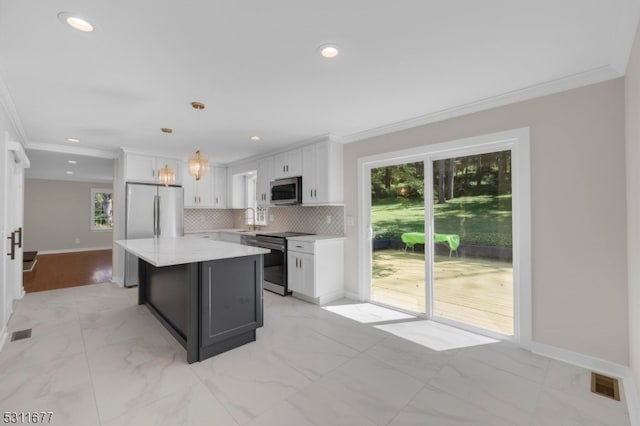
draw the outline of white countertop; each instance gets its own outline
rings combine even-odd
[[[343,240],[347,238],[345,237],[337,236],[315,235],[304,235],[306,236],[302,236],[288,237],[287,240],[292,241],[312,242],[322,240]]]
[[[267,249],[208,239],[181,237],[156,238],[128,240],[118,240],[114,242],[121,246],[127,251],[157,267],[191,263],[263,254],[270,253]]]
[[[249,230],[239,228],[235,229],[211,229],[207,230],[185,231],[184,234],[188,234],[192,235],[195,234],[218,233],[227,233],[243,235],[254,235],[265,231],[259,231]]]

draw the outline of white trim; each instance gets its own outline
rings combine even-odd
[[[112,275],[112,277],[111,282],[112,282],[120,287],[124,288],[124,281],[121,277]]]
[[[351,300],[358,301],[363,301],[359,296],[357,293],[348,292],[344,292],[344,298]]]
[[[13,141],[9,141],[7,144],[7,149],[13,152],[16,160],[16,164],[23,168],[30,168],[30,162],[25,152],[22,144],[18,142]]]
[[[7,339],[8,335],[6,326],[2,326],[4,327],[0,330],[0,352],[1,352]]]
[[[70,253],[79,252],[96,251],[109,250],[113,249],[113,246],[105,246],[103,247],[78,248],[71,249],[49,250],[38,251],[38,255],[55,254]]]
[[[578,353],[561,348],[537,342],[532,342],[529,350],[533,353],[564,362],[621,379],[622,379],[624,396],[627,404],[631,425],[640,425],[640,409],[637,388],[632,370],[629,367],[598,358]]]
[[[95,183],[98,184],[113,184],[113,178],[95,178],[97,177],[83,178],[75,175],[73,176],[58,176],[52,177],[49,175],[43,174],[33,173],[33,171],[28,171],[28,177],[25,173],[25,179],[36,180],[56,181],[73,182]]]
[[[23,144],[27,142],[28,140],[26,132],[15,107],[15,105],[7,87],[2,78],[0,76],[0,103],[6,112],[11,122],[12,126],[16,132],[19,136]]]
[[[358,300],[370,301],[371,246],[370,203],[370,170],[374,168],[406,162],[424,161],[428,162],[453,156],[463,156],[509,149],[512,153],[512,161],[516,172],[512,178],[513,195],[512,204],[513,216],[514,322],[514,337],[453,322],[450,323],[492,337],[500,336],[501,340],[511,340],[525,348],[530,348],[532,336],[531,249],[530,169],[529,128],[520,128],[501,132],[411,148],[403,150],[378,154],[358,159],[358,248]],[[433,316],[431,312],[432,296],[427,290],[427,309],[426,318],[439,321],[443,318]],[[425,200],[430,199],[431,186],[429,178],[425,186]],[[424,256],[432,256],[431,250],[427,248]],[[425,218],[427,214],[429,201],[425,203]],[[428,234],[433,224],[426,223]],[[425,167],[425,181],[430,168]],[[430,271],[425,270],[426,278],[430,278]],[[430,262],[425,262],[425,268],[430,269]]]
[[[60,153],[81,155],[109,159],[114,159],[118,158],[118,154],[116,150],[103,150],[83,147],[62,145],[49,143],[33,142],[26,143],[26,149],[42,151],[46,151]]]
[[[607,65],[542,83],[533,85],[499,95],[489,97],[402,121],[347,135],[341,139],[346,143],[350,143],[370,138],[416,127],[469,114],[535,98],[613,79],[623,76],[625,71],[619,72],[611,66]]]
[[[225,165],[228,167],[234,167],[239,166],[255,161],[266,158],[295,149],[321,142],[329,141],[344,144],[345,142],[341,137],[331,133],[327,133],[315,136],[292,143],[283,147],[280,147],[267,153],[257,154],[237,160],[230,162]]]

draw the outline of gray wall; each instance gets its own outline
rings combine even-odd
[[[24,244],[25,250],[51,251],[111,247],[113,243],[113,235],[111,231],[91,231],[90,218],[91,188],[103,188],[111,191],[111,185],[103,183],[62,181],[31,179],[25,179],[25,186]],[[75,242],[76,238],[80,239],[80,243]]]
[[[532,189],[532,279],[533,337],[535,341],[626,365],[629,361],[628,340],[625,173],[624,80],[617,79],[610,81],[385,135],[345,145],[344,160],[345,194],[357,194],[357,160],[361,157],[523,127],[530,127]],[[347,227],[346,257],[345,261],[346,291],[353,293],[358,291],[357,197],[346,197],[345,215],[354,217],[355,225]]]
[[[640,87],[640,30],[636,35],[626,73],[625,82],[626,140],[627,182],[627,197],[628,277],[629,329],[630,364],[635,376],[636,384],[640,386],[640,229]]]

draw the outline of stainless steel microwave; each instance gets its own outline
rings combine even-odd
[[[291,178],[278,179],[270,183],[271,191],[271,204],[278,205],[293,205],[302,203],[302,177],[293,177]]]

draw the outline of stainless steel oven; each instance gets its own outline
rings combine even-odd
[[[263,255],[263,263],[264,267],[263,274],[264,288],[272,292],[285,296],[289,294],[287,276],[287,237],[303,235],[309,235],[304,233],[288,232],[284,233],[256,234],[256,246],[270,250],[270,252]]]

